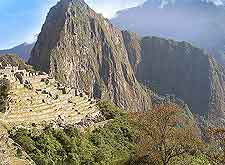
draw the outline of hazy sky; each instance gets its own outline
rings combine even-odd
[[[41,27],[44,22],[47,13],[50,7],[54,5],[59,0],[0,0],[0,22],[1,20],[0,27],[0,49],[9,48],[24,42],[32,42],[35,38],[34,36],[40,32]],[[127,8],[135,6],[141,4],[146,0],[85,0],[89,5],[98,12],[103,14],[107,18],[113,17],[116,11]]]

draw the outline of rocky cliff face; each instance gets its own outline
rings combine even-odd
[[[85,91],[93,95],[97,98],[106,98],[110,99],[123,108],[134,110],[148,110],[151,106],[151,102],[149,97],[144,91],[136,79],[132,68],[129,63],[127,51],[124,44],[123,33],[118,29],[114,28],[108,20],[97,14],[91,9],[81,0],[61,0],[58,4],[51,9],[48,15],[37,42],[33,48],[29,62],[38,69],[45,71],[56,77],[59,80],[74,87]]]
[[[172,40],[168,40],[155,37],[146,37],[141,40],[139,46],[132,47],[132,43],[139,41],[131,41],[126,44],[128,50],[132,50],[130,59],[131,64],[137,64],[136,76],[142,83],[162,94],[175,94],[191,107],[193,113],[203,115],[208,115],[212,118],[214,117],[219,118],[223,117],[225,108],[225,76],[225,72],[223,68],[215,62],[216,61],[202,50],[192,46],[191,44],[184,42],[177,42]],[[134,39],[134,35],[131,33],[126,33],[131,37],[125,37]],[[139,59],[136,61],[133,59]]]
[[[136,71],[137,73],[138,66],[141,61],[141,38],[135,33],[130,32],[126,31],[122,31],[124,41],[128,54],[128,58],[131,65],[135,73]]]

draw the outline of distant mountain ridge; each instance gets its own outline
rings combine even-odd
[[[34,45],[34,43],[23,43],[10,49],[0,50],[0,54],[15,54],[17,55],[25,61],[29,61],[28,60],[30,57],[30,53]]]
[[[156,37],[145,37],[141,39],[135,34],[124,31],[123,35],[126,39],[125,40],[130,62],[135,71],[137,79],[145,85],[159,93],[164,95],[173,94],[180,98],[191,107],[191,111],[196,114],[209,117],[209,120],[215,123],[222,120],[225,113],[225,69],[215,61],[215,59],[210,56],[201,49],[197,48],[186,42],[179,42]]]
[[[216,58],[218,62],[225,66],[225,58],[224,54],[225,50],[225,12],[224,1],[195,0],[148,0],[143,4],[136,7],[120,11],[117,13],[116,17],[111,20],[113,24],[123,29],[131,31],[136,32],[142,36],[155,36],[189,42],[198,47],[202,48],[206,50]]]

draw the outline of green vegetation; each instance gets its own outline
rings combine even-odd
[[[107,120],[112,119],[116,119],[122,117],[127,118],[126,114],[127,116],[127,114],[117,107],[111,103],[107,101],[102,102],[98,103],[98,105],[100,109],[100,110],[103,115]]]
[[[8,104],[8,95],[10,88],[10,81],[6,79],[1,79],[0,82],[0,112],[4,112],[3,113],[7,110]]]
[[[138,146],[136,155],[134,159],[134,164],[154,164],[158,165],[181,164],[177,162],[182,156],[182,161],[186,160],[188,155],[193,156],[199,155],[198,148],[201,144],[201,140],[194,124],[185,114],[180,107],[174,104],[162,104],[158,105],[155,105],[152,111],[147,112],[143,113],[132,113],[130,116],[139,137]]]
[[[122,161],[129,159],[130,155],[134,153],[135,147],[134,138],[135,140],[133,131],[128,122],[128,119],[126,114],[120,112],[120,110],[107,102],[103,102],[98,105],[100,106],[107,119],[114,119],[109,122],[103,126],[91,131],[81,134],[77,128],[73,126],[68,126],[64,128],[55,128],[49,127],[43,130],[31,129],[27,129],[21,128],[15,131],[10,131],[10,134],[13,139],[24,148],[24,149],[31,157],[37,164],[76,164],[115,164]]]
[[[104,125],[102,125],[92,131],[87,129],[85,133],[81,133],[76,127],[71,125],[63,128],[55,128],[48,126],[43,130],[39,130],[35,128],[31,129],[27,129],[21,128],[17,130],[13,130],[9,132],[12,139],[23,147],[23,148],[37,164],[73,164],[71,165],[90,164],[109,165],[113,164],[136,165],[194,165],[224,164],[225,129],[211,129],[207,131],[208,141],[206,144],[201,138],[194,122],[188,118],[180,107],[171,103],[166,104],[154,105],[153,110],[148,112],[125,113],[115,106],[108,102],[100,102],[99,107],[103,115],[109,121]],[[18,151],[18,157],[22,154]]]

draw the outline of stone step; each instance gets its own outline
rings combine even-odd
[[[49,106],[48,104],[44,103],[42,103],[42,99],[46,99],[47,98],[42,98],[39,100],[40,104],[36,104],[31,106],[27,105],[29,106],[24,106],[20,108],[16,107],[17,108],[16,111],[23,111],[25,109],[29,110],[33,110],[37,108],[41,108],[43,106]],[[70,99],[70,97],[67,98],[63,97],[65,98],[60,98],[56,100],[55,99],[52,103],[52,105],[59,104],[71,104],[69,103],[68,103],[68,99]],[[75,97],[77,98],[73,99],[73,102],[77,104],[82,103],[82,101],[86,101],[82,99],[84,98],[79,97]]]
[[[55,81],[50,79],[50,83],[46,86],[45,82],[41,82],[41,78],[47,76],[36,76],[38,77],[26,78],[31,82],[34,89],[30,90],[26,89],[23,85],[18,82],[13,82],[12,86],[14,86],[13,91],[9,96],[14,100],[19,100],[15,105],[10,105],[11,111],[5,116],[4,121],[2,118],[1,120],[8,123],[10,125],[26,124],[46,122],[55,121],[60,116],[69,122],[75,123],[79,122],[87,115],[94,115],[98,110],[97,106],[88,101],[88,96],[83,97],[75,96],[72,94],[62,94],[62,91],[57,89]],[[59,94],[59,99],[55,100],[48,95],[49,94],[36,93],[36,89],[46,90],[54,95]],[[44,98],[49,104],[41,102]]]
[[[69,122],[78,123],[79,122],[84,118],[85,118],[87,114],[82,115],[78,116],[74,115],[75,114],[70,114],[70,116],[66,119],[68,123]],[[92,116],[96,116],[94,115],[98,113],[99,112],[95,109],[93,109],[89,111],[88,114],[88,115]],[[74,119],[78,120],[77,119],[79,118],[79,121],[76,121]]]
[[[37,100],[44,99],[49,95],[45,94],[38,94],[34,93],[30,92],[32,93],[22,96],[19,95],[15,96],[11,95],[11,98],[15,100],[24,100],[26,101],[27,99],[31,99],[31,96],[33,101]],[[67,99],[71,97],[78,98],[76,97],[75,97],[71,94],[67,94],[65,95],[61,94],[60,96],[59,94],[59,99]]]
[[[16,112],[12,112],[8,117],[9,118],[27,117],[35,116],[48,115],[50,113],[60,111],[58,110],[56,111],[57,105],[59,104],[55,105],[45,106],[45,108],[42,107],[42,109],[34,110],[31,112],[20,112],[23,114],[19,114],[16,110]],[[83,106],[85,105],[86,106],[90,104],[89,102],[83,102],[76,106],[75,107],[73,105],[68,105],[70,104],[66,105],[65,103],[66,107],[60,108],[59,109],[61,109],[64,113],[64,111],[66,112],[65,108],[66,109],[72,108],[71,109],[74,107],[74,110],[75,109],[79,109],[83,104]]]
[[[17,110],[16,110],[10,114],[13,114],[11,115],[16,114],[16,116],[19,112],[25,114],[37,113],[45,110],[51,109],[55,110],[53,109],[57,108],[58,105],[62,105],[68,103],[65,101],[62,101],[58,102],[54,104],[48,105],[49,104],[44,104],[39,107],[35,107],[35,108],[33,107],[29,107]],[[29,111],[32,110],[32,112]]]
[[[25,96],[29,96],[30,93],[36,94],[36,89],[34,88],[33,90],[29,90],[25,88],[21,88],[19,91],[18,89],[13,92],[12,96],[17,96],[21,97]],[[55,87],[43,87],[39,89],[45,90],[49,92],[52,92],[52,94],[55,90],[55,92],[59,93],[61,92],[56,89],[53,88]]]
[[[97,111],[95,110],[97,109],[92,108],[94,109],[88,109],[90,110],[86,112],[88,113],[82,114],[84,113],[79,114],[75,111],[66,111],[62,109],[63,110],[55,111],[49,111],[42,114],[41,113],[33,114],[18,116],[14,117],[16,118],[10,118],[6,120],[9,122],[22,122],[24,121],[28,122],[40,121],[38,122],[46,121],[55,120],[57,119],[59,115],[64,116],[67,118],[70,116],[69,118],[73,119],[74,121],[74,117],[80,116],[81,119],[83,115],[85,118],[86,114]],[[89,103],[87,101],[86,105],[84,104],[76,108],[81,109],[79,108],[86,109],[81,107],[89,107]]]
[[[47,85],[43,82],[38,81],[40,82],[35,82],[31,81],[31,83],[34,89],[35,88],[44,88],[50,86],[54,87],[55,84],[51,83],[50,83]],[[18,90],[25,88],[24,87],[24,85],[17,82],[12,84],[13,89]]]
[[[71,109],[71,110],[67,110],[61,109],[56,111],[56,110],[52,108],[47,110],[43,110],[38,112],[28,112],[20,114],[14,114],[16,115],[11,114],[11,115],[7,117],[9,118],[14,118],[27,117],[38,116],[47,115],[54,112],[58,112],[60,111],[66,114],[66,113],[70,113],[74,111],[75,112],[75,110],[78,110],[78,112],[81,108],[81,110],[85,108],[85,107],[89,107],[89,103],[88,102],[86,103],[80,104],[80,105],[75,108],[77,109],[73,108],[75,109],[73,110],[72,111],[73,106],[67,106],[66,109],[72,108]]]

